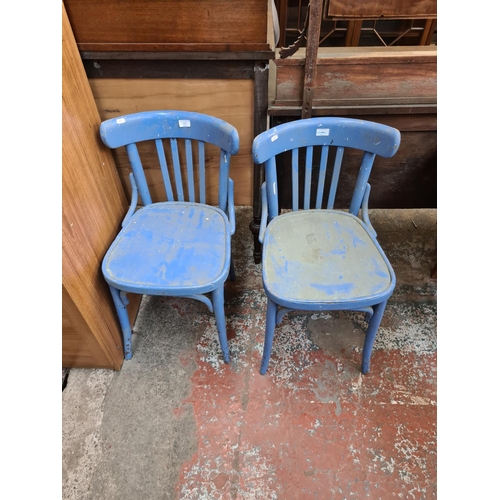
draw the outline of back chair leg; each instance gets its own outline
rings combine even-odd
[[[276,323],[277,313],[277,305],[269,297],[268,300],[266,316],[266,326],[264,346],[263,355],[260,370],[261,376],[266,374],[270,358]]]
[[[124,304],[120,296],[120,291],[110,285],[109,286],[111,293],[115,306],[122,331],[123,339],[124,353],[125,359],[129,360],[132,356],[132,334],[130,322],[127,310],[126,304]]]
[[[216,324],[218,331],[219,341],[221,349],[223,354],[223,358],[225,363],[230,363],[230,355],[228,345],[226,330],[226,323],[224,309],[224,284],[217,289],[212,292],[212,299],[215,318]]]
[[[371,318],[366,334],[362,355],[362,373],[365,374],[369,372],[370,366],[370,360],[373,347],[376,335],[382,319],[386,307],[387,301],[382,303],[378,304],[373,307],[373,315]]]

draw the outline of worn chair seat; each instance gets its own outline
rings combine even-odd
[[[368,205],[371,188],[368,180],[376,157],[390,158],[398,151],[401,133],[393,127],[365,120],[335,117],[318,117],[298,120],[281,124],[258,135],[253,142],[252,153],[255,164],[265,164],[265,180],[261,187],[262,211],[259,239],[263,244],[263,259],[262,263],[263,283],[267,296],[266,329],[260,372],[263,376],[268,368],[276,324],[280,324],[284,315],[293,310],[346,310],[364,312],[368,324],[362,353],[361,370],[364,375],[369,372],[371,355],[376,335],[388,301],[395,287],[394,271],[376,239],[376,232],[369,219]],[[359,166],[354,186],[340,175],[345,157],[350,170]],[[347,196],[350,190],[352,194],[348,211],[335,210],[337,191]],[[286,193],[279,194],[279,179],[288,175],[291,182],[291,200]],[[292,208],[292,213],[281,213],[281,207]],[[277,157],[281,164],[279,177]]]
[[[177,202],[165,202],[146,206],[135,213],[119,234],[103,260],[103,272],[108,283],[122,290],[135,293],[169,295],[169,287],[173,295],[205,293],[224,283],[228,276],[231,256],[230,251],[230,226],[227,216],[218,208],[197,203]]]
[[[395,285],[395,277],[391,266],[384,253],[363,222],[351,213],[334,210],[316,210],[312,209],[284,214],[272,220],[267,227],[263,244],[263,259],[262,264],[263,282],[267,295],[282,306],[307,310],[317,310],[320,303],[332,310],[337,302],[341,308],[370,306],[383,300],[391,294]]]
[[[132,170],[129,175],[131,192],[129,209],[122,222],[122,229],[110,246],[103,260],[101,268],[105,279],[108,283],[122,331],[125,359],[132,358],[132,329],[129,316],[127,293],[175,296],[202,301],[214,314],[223,358],[226,363],[230,362],[224,307],[224,282],[228,278],[235,280],[235,272],[231,257],[230,240],[235,231],[234,182],[229,176],[231,156],[239,152],[239,134],[232,125],[218,118],[200,113],[177,110],[156,110],[139,112],[108,119],[101,124],[100,133],[103,144],[112,149],[125,149]],[[161,174],[162,183],[155,182],[155,193],[151,192],[145,166],[152,172]],[[211,181],[212,175],[219,179],[216,186]],[[210,177],[206,170],[210,164]]]

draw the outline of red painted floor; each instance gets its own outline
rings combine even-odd
[[[237,231],[232,240],[237,279],[225,285],[225,307],[232,364],[223,364],[213,314],[199,301],[161,297],[144,298],[133,332],[133,358],[124,362],[121,370],[71,370],[63,394],[63,499],[121,500],[312,499],[433,499],[437,497],[436,388],[436,280],[430,277],[436,258],[436,211],[374,211],[371,218],[380,242],[396,272],[397,286],[387,308],[375,342],[369,375],[360,373],[361,353],[366,325],[363,313],[290,313],[277,328],[267,375],[259,375],[264,336],[266,299],[262,286],[260,266],[253,262],[253,238],[248,229],[252,208],[242,207],[237,210]]]
[[[191,378],[191,392],[178,411],[191,406],[196,421],[197,449],[191,460],[183,464],[176,488],[179,498],[263,499],[398,498],[436,498],[436,393],[435,296],[431,294],[433,280],[426,278],[433,264],[419,246],[416,251],[411,242],[400,240],[395,247],[400,257],[394,256],[396,271],[400,261],[413,261],[412,271],[423,274],[411,283],[405,283],[405,269],[399,288],[389,303],[374,349],[370,373],[364,376],[360,372],[361,348],[365,323],[363,317],[354,313],[308,314],[291,312],[277,329],[268,373],[262,377],[258,372],[262,350],[265,315],[265,297],[260,286],[258,266],[248,265],[248,253],[237,257],[238,282],[225,285],[232,361],[228,366],[221,362],[215,327],[209,315],[203,316],[205,332],[191,358],[198,365]],[[398,238],[387,233],[387,245]],[[400,259],[406,244],[406,256]]]

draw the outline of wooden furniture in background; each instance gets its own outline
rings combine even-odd
[[[406,51],[394,54],[394,47],[389,47],[379,34],[379,40],[384,45],[381,53],[374,53],[370,48],[360,47],[357,55],[362,61],[352,61],[353,57],[344,57],[345,53],[339,51],[330,59],[324,53],[318,58],[323,11],[325,19],[376,20],[380,18],[389,19],[435,18],[437,14],[437,0],[389,0],[370,0],[362,2],[342,2],[338,0],[311,0],[309,5],[307,35],[307,45],[304,63],[305,67],[301,92],[302,109],[301,118],[311,118],[314,101],[318,100],[317,89],[323,90],[324,94],[323,98],[336,99],[342,105],[359,106],[374,103],[380,105],[408,103],[413,104],[436,103],[436,87],[437,59],[435,48],[431,47],[430,58],[425,54]],[[320,63],[324,68],[321,81],[316,81],[317,67]],[[423,79],[427,79],[422,102],[421,90],[418,85]],[[368,71],[362,67],[363,61],[371,66]],[[338,67],[339,63],[357,68]],[[417,62],[418,65],[410,69],[408,65]],[[361,32],[362,22],[358,27]]]
[[[128,206],[110,151],[103,145],[99,137],[100,118],[95,103],[63,4],[62,9],[62,223],[62,367],[120,369],[124,355],[121,335],[109,290],[101,272],[101,264],[104,253],[117,233]],[[140,296],[135,296],[131,317],[137,312]]]
[[[267,28],[268,0],[247,0],[242,2],[231,0],[100,0],[64,0],[77,43],[80,51],[119,52],[179,52],[183,53],[216,52],[242,53],[249,52],[254,57],[255,52],[263,52],[265,59],[269,50]]]
[[[325,11],[329,17],[335,17],[351,19],[355,18],[368,19],[381,17],[388,18],[421,19],[435,18],[437,15],[437,0],[365,0],[362,2],[346,2],[343,0],[325,0]]]
[[[285,59],[277,59],[276,97],[270,108],[270,114],[295,115],[302,109],[305,92],[304,81],[313,86],[314,93],[310,112],[316,116],[334,112],[346,113],[417,114],[435,112],[437,103],[436,83],[437,79],[437,49],[431,46],[420,47],[374,47],[328,48],[321,49],[320,56],[315,59],[312,66],[316,68],[314,81],[311,83],[307,78],[306,72],[308,61],[304,50],[299,50],[295,56]]]
[[[435,42],[437,13],[435,0],[399,1],[368,0],[361,2],[343,2],[339,0],[280,0],[277,4],[280,21],[280,57],[275,59],[276,87],[270,91],[273,98],[269,104],[270,128],[299,118],[333,116],[365,119],[394,127],[401,131],[401,145],[395,157],[374,166],[371,178],[373,192],[370,202],[371,208],[435,208],[437,201],[436,185],[437,167],[437,48]],[[281,174],[286,165],[280,165],[278,159],[278,179],[281,208],[290,208],[291,181],[286,174]],[[355,165],[346,158],[343,174],[348,185],[355,181]],[[339,192],[336,208],[348,208],[348,199],[344,192]],[[313,164],[319,167],[319,160],[313,159]],[[259,247],[254,254],[261,254]]]
[[[322,47],[344,47],[398,45],[408,46],[429,45],[434,43],[437,27],[437,0],[368,0],[349,2],[342,0],[324,0],[322,4],[320,36],[317,43]],[[280,35],[278,46],[284,48],[295,45],[299,37],[304,41],[307,30],[308,6],[315,3],[308,0],[276,0],[279,19]]]
[[[240,153],[235,157],[231,172],[236,184],[235,205],[253,205],[255,215],[249,225],[257,246],[260,217],[259,188],[263,178],[262,169],[252,163],[251,146],[253,138],[267,128],[269,60],[275,58],[270,0],[250,0],[246,2],[235,2],[231,0],[167,0],[160,2],[153,0],[101,0],[94,2],[82,0],[64,0],[84,65],[102,120],[122,114],[159,109],[174,109],[206,113],[224,120],[236,127],[240,135]],[[128,171],[119,153],[114,156],[122,181],[126,180]],[[149,173],[153,193],[159,174],[159,167],[155,165]],[[123,188],[129,193],[128,181]]]

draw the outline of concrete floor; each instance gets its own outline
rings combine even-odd
[[[237,210],[237,231],[232,241],[238,280],[226,283],[226,313],[232,364],[222,363],[213,316],[202,303],[191,300],[153,297],[143,299],[134,330],[133,359],[124,362],[121,371],[71,369],[62,396],[63,499],[121,500],[192,499],[297,499],[399,498],[428,499],[437,497],[436,414],[436,280],[429,277],[436,260],[436,210],[371,210],[371,219],[379,240],[395,270],[398,282],[375,342],[369,375],[359,373],[365,321],[361,313],[288,314],[276,331],[273,352],[266,377],[259,374],[265,323],[265,295],[261,285],[260,266],[252,263],[253,239],[248,228],[252,211],[245,206]]]

